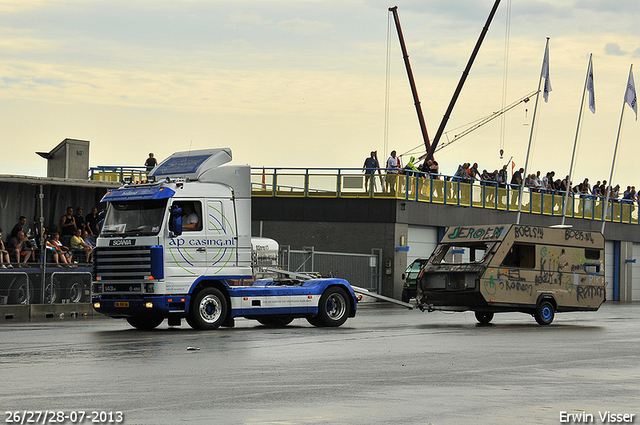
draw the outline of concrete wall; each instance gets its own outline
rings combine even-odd
[[[67,138],[50,151],[47,166],[47,176],[51,177],[75,179],[87,179],[89,167],[89,141]]]

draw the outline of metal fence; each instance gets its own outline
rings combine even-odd
[[[382,249],[373,249],[371,254],[340,253],[315,251],[314,247],[306,247],[302,250],[293,250],[288,246],[282,246],[280,252],[279,264],[282,268],[289,271],[307,273],[317,273],[324,277],[332,277],[346,279],[350,284],[364,288],[374,292],[379,292],[381,283],[381,269]]]

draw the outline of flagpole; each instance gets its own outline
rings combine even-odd
[[[623,101],[621,115],[619,123],[613,157],[612,164],[610,172],[609,181],[609,186],[613,189],[613,184],[612,179],[616,160],[619,141],[623,119],[625,107],[625,103],[627,103],[626,95],[628,90],[628,85],[625,89],[625,96],[623,97]],[[605,207],[601,232],[604,235],[607,213],[608,210],[609,196],[610,191],[606,187],[605,189],[606,193],[605,198]],[[629,75],[633,74],[632,73],[633,63],[630,67]],[[613,221],[613,208],[612,209],[611,213]]]
[[[569,196],[569,192],[572,181],[572,176],[574,163],[577,147],[578,142],[579,132],[581,121],[584,111],[584,102],[592,64],[592,54],[590,54],[589,63],[585,80],[579,114],[576,132],[574,142],[571,160],[570,164],[569,177],[567,184],[563,206],[562,220],[561,224],[564,225],[565,223],[567,209]]]
[[[541,88],[542,78],[544,73],[545,67],[545,62],[547,58],[548,47],[549,43],[549,37],[547,37],[545,49],[545,56],[541,69],[536,97],[533,114],[527,151],[525,162],[524,173],[526,175],[529,157],[532,141],[534,129],[534,125],[535,121]],[[518,212],[517,217],[516,224],[520,224],[521,211],[522,207],[522,198],[524,179],[523,175],[519,189],[519,199]]]

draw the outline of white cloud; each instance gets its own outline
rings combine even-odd
[[[607,43],[604,50],[606,55],[621,56],[625,56],[627,53],[621,50],[620,46],[618,44],[614,43]]]
[[[276,28],[295,34],[307,36],[322,33],[334,26],[330,23],[326,22],[311,21],[298,18],[295,19],[279,22]]]
[[[263,19],[258,13],[252,13],[237,12],[231,13],[228,17],[228,22],[227,26],[231,28],[240,30],[245,29],[252,29],[260,26],[267,25],[271,24],[271,21]]]

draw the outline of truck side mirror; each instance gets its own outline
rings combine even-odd
[[[406,280],[406,274],[404,273],[402,273],[401,279],[404,280]]]
[[[178,205],[173,205],[171,208],[170,213],[169,230],[176,236],[180,236],[182,233],[182,210]]]

